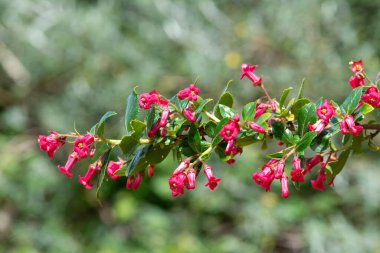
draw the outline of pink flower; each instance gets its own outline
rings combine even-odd
[[[100,171],[100,169],[98,165],[98,160],[96,163],[90,164],[87,172],[85,176],[84,177],[80,176],[78,176],[78,181],[87,189],[91,189],[93,186],[90,182],[93,177],[96,173]]]
[[[137,190],[142,181],[144,177],[144,172],[142,171],[140,171],[135,178],[133,183],[132,186],[132,190]]]
[[[348,130],[346,122],[343,120],[339,123],[340,126],[341,132],[344,136],[345,135],[349,133],[349,130]]]
[[[260,116],[266,112],[269,106],[268,104],[263,103],[259,103],[256,105],[256,109],[254,117],[255,119]]]
[[[178,174],[182,173],[185,169],[189,167],[190,161],[189,159],[184,159],[177,168],[173,171],[172,176],[178,175]]]
[[[145,109],[150,109],[153,104],[156,104],[160,106],[168,106],[168,102],[167,100],[162,98],[162,97],[156,90],[152,90],[152,91],[148,93],[144,93],[140,94],[138,101],[140,108]]]
[[[117,162],[111,161],[109,161],[108,165],[106,170],[108,174],[111,178],[111,179],[116,180],[120,177],[116,175],[115,176],[115,172],[121,168],[126,162],[122,159],[119,157]]]
[[[311,169],[318,164],[323,160],[321,155],[319,154],[317,154],[313,157],[307,162],[306,163],[305,170],[304,168],[303,174],[305,175],[309,173],[311,173]]]
[[[241,73],[240,80],[245,76],[254,84],[252,85],[257,86],[261,84],[262,82],[262,78],[253,73],[258,66],[259,65],[253,65],[251,66],[247,64],[242,64],[241,67],[242,75]]]
[[[288,177],[285,173],[283,176],[282,174],[281,180],[281,184],[282,194],[281,194],[283,198],[287,198],[289,194],[288,185]]]
[[[162,115],[160,121],[160,127],[165,127],[167,123],[170,111],[169,112],[169,107],[168,109],[167,107],[162,110]]]
[[[38,140],[39,144],[41,150],[47,153],[50,158],[52,158],[59,147],[65,144],[65,137],[60,137],[58,133],[54,131],[50,131],[51,134],[47,136],[41,135],[38,136]]]
[[[293,162],[292,160],[293,165],[293,169],[290,173],[291,177],[291,180],[294,182],[304,182],[304,176],[302,172],[301,165],[301,161],[298,157],[294,157]]]
[[[326,122],[329,122],[332,117],[334,116],[335,112],[335,107],[330,103],[329,103],[327,99],[326,99],[323,104],[319,107],[317,108],[316,112],[318,117]]]
[[[149,164],[148,167],[148,175],[149,177],[153,177],[154,175],[155,165],[151,164]]]
[[[147,133],[148,138],[153,138],[154,136],[160,128],[160,120],[158,120],[148,133],[148,135]]]
[[[352,61],[348,64],[350,64],[350,70],[356,74],[359,73],[363,72],[364,68],[364,66],[361,59],[357,61]]]
[[[62,166],[58,166],[58,169],[65,175],[69,178],[73,177],[72,176],[71,172],[70,172],[74,165],[79,159],[78,154],[75,152],[74,152],[70,154],[66,163],[64,167]]]
[[[183,111],[183,115],[192,123],[194,123],[196,120],[196,118],[194,114],[189,108],[185,108]]]
[[[320,133],[321,132],[324,130],[327,124],[324,120],[321,119],[319,120],[314,124],[312,126],[309,121],[307,125],[307,126],[310,131],[315,131]]]
[[[379,93],[377,88],[375,87],[369,87],[366,92],[366,94],[363,94],[362,99],[365,102],[369,104],[374,107],[380,108],[380,93]]]
[[[255,182],[258,185],[266,189],[267,192],[270,191],[270,186],[274,179],[275,179],[274,174],[272,167],[271,167],[266,164],[267,165],[264,165],[261,172],[255,172],[252,174],[252,178]]]
[[[240,129],[239,124],[232,120],[230,120],[222,129],[219,133],[220,136],[224,138],[223,139],[227,141],[235,139],[239,133]]]
[[[354,118],[350,115],[346,115],[346,118],[345,116],[344,120],[348,127],[352,135],[357,136],[359,135],[360,131],[362,131],[364,129],[363,127],[359,125],[355,125]]]
[[[230,165],[235,163],[235,159],[231,159],[233,158],[229,159],[225,162]]]
[[[285,166],[285,164],[284,160],[280,160],[277,165],[275,169],[274,175],[275,179],[281,179],[283,175]]]
[[[324,182],[326,179],[325,173],[322,170],[318,175],[317,179],[315,180],[311,180],[311,184],[313,188],[320,191],[324,191]]]
[[[225,155],[229,155],[231,154],[233,149],[236,142],[236,140],[234,139],[230,140],[229,140],[226,147],[225,151]]]
[[[354,75],[350,77],[349,82],[349,83],[352,88],[356,88],[360,86],[363,86],[365,83],[364,77],[363,77],[359,74],[354,74]]]
[[[270,103],[271,108],[272,112],[276,112],[276,111],[277,107],[276,109],[277,106],[275,101],[273,100],[271,100]]]
[[[219,178],[215,178],[213,174],[213,171],[211,166],[206,166],[204,169],[204,174],[205,174],[208,181],[209,182],[205,184],[205,186],[210,188],[210,190],[214,190],[218,185],[218,181],[219,182],[222,180]]]
[[[168,180],[170,188],[172,192],[172,196],[174,197],[181,194],[182,196],[184,193],[184,188],[187,182],[187,177],[185,173],[180,173],[170,177]]]
[[[94,141],[94,136],[90,134],[85,134],[87,135],[77,137],[74,143],[73,152],[76,152],[81,160],[89,156],[92,156],[95,150],[90,150],[90,146]]]
[[[249,122],[249,127],[253,130],[260,133],[264,133],[266,132],[265,129],[255,122],[254,121],[250,121],[252,122]]]
[[[187,189],[194,189],[196,186],[196,171],[192,168],[191,168],[187,171],[186,176],[187,174],[187,186],[186,184]]]
[[[199,88],[197,88],[193,85],[195,84],[189,84],[191,85],[183,90],[179,91],[177,95],[180,100],[187,98],[190,100],[188,101],[197,101],[197,99],[199,92]]]
[[[133,184],[135,180],[135,177],[133,175],[129,175],[127,179],[126,185],[126,189],[132,189]]]

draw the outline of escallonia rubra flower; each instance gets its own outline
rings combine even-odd
[[[199,92],[199,88],[195,87],[195,85],[194,84],[190,84],[190,86],[178,92],[177,95],[180,100],[187,98],[190,100],[188,101],[197,101],[198,96]]]
[[[262,83],[262,79],[261,77],[256,75],[254,72],[258,66],[259,65],[251,65],[251,66],[247,64],[242,64],[241,67],[241,71],[242,73],[240,77],[240,81],[243,77],[246,77],[251,81],[254,86],[257,86],[261,84]]]
[[[53,157],[58,148],[65,144],[65,137],[60,137],[60,135],[56,132],[51,130],[50,135],[46,136],[42,135],[39,135],[38,138],[39,145],[41,150],[47,153],[50,158],[54,158]]]
[[[207,165],[204,169],[204,173],[208,181],[205,185],[205,186],[210,188],[210,190],[214,190],[218,185],[218,183],[222,180],[219,178],[215,178],[213,174],[213,170],[212,167]]]

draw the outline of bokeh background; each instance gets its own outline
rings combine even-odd
[[[182,197],[172,199],[166,178],[175,166],[170,158],[158,167],[155,178],[144,180],[137,192],[125,191],[123,182],[108,182],[101,193],[101,206],[96,199],[95,192],[84,190],[74,177],[86,173],[85,161],[71,181],[56,170],[56,164],[63,164],[70,150],[63,148],[52,161],[37,148],[36,135],[53,130],[64,132],[72,131],[74,127],[84,134],[106,110],[120,113],[107,123],[107,135],[115,138],[122,135],[125,98],[137,84],[141,93],[155,88],[168,97],[198,78],[202,96],[216,98],[229,79],[234,81],[231,89],[237,98],[235,108],[262,95],[245,81],[238,82],[240,63],[260,64],[258,73],[264,76],[268,89],[276,98],[284,87],[299,87],[302,78],[306,77],[305,95],[314,100],[322,96],[340,101],[350,91],[348,61],[363,58],[368,73],[374,77],[380,69],[380,2],[371,0],[298,0],[259,1],[237,0],[232,1],[200,0],[193,1],[151,0],[118,1],[64,0],[0,0],[0,252],[24,253],[45,252],[97,252],[101,253],[132,252],[345,252],[380,252],[380,181],[379,158],[364,147],[363,154],[351,158],[342,174],[336,180],[335,187],[323,193],[312,190],[306,183],[299,192],[291,188],[289,200],[281,199],[278,185],[273,187],[273,192],[265,193],[252,182],[250,174],[266,160],[260,147],[249,148],[233,166],[227,166],[215,160],[213,164],[215,173],[222,178],[222,183],[213,193],[202,186],[202,178],[197,189]]]

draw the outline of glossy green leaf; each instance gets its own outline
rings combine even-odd
[[[315,123],[317,119],[316,110],[316,105],[312,103],[310,103],[305,105],[299,110],[298,117],[298,125],[297,132],[301,137],[308,131],[307,126],[308,122],[310,122],[310,124],[314,124]]]
[[[132,153],[139,142],[132,136],[125,136],[121,139],[121,143],[119,145],[120,149],[122,150],[123,154],[127,156]]]
[[[196,118],[198,118],[199,114],[202,112],[206,105],[212,101],[214,100],[212,99],[204,99],[196,109],[194,113],[195,113]]]
[[[242,113],[242,117],[244,121],[248,122],[253,120],[254,118],[255,113],[256,109],[256,102],[251,102],[247,104],[243,107]]]
[[[360,86],[360,87],[353,89],[349,95],[345,100],[341,106],[342,109],[348,114],[352,114],[358,105],[360,101],[361,100],[363,87]]]
[[[222,117],[223,118],[232,118],[236,113],[233,109],[229,107],[222,104],[219,104],[219,110],[220,114]]]
[[[141,168],[148,165],[148,163],[145,158],[145,155],[148,151],[150,146],[145,146],[145,147],[137,151],[133,158],[129,163],[125,172],[127,177],[132,174],[136,174]],[[133,172],[136,170],[136,173]]]
[[[146,121],[147,129],[150,130],[152,128],[154,124],[156,119],[155,120],[156,114],[155,105],[151,105],[153,106],[148,110],[148,113],[146,117]]]
[[[188,141],[189,145],[195,152],[200,153],[201,153],[201,137],[197,128],[193,125],[190,128],[188,137]]]
[[[266,156],[269,158],[280,159],[285,155],[287,154],[283,151],[280,151],[275,153],[269,154]]]
[[[292,145],[290,144],[295,144],[295,140],[293,135],[291,131],[290,130],[286,128],[281,138],[281,142],[282,141],[287,144]]]
[[[355,115],[354,119],[355,121],[360,118],[360,117],[365,115],[369,113],[374,110],[374,109],[375,108],[370,105],[366,103],[363,103]]]
[[[104,128],[105,122],[108,118],[117,114],[118,113],[110,111],[106,113],[101,117],[101,118],[98,123],[93,126],[90,131],[91,134],[95,134],[101,138],[104,138]]]
[[[112,149],[108,149],[102,156],[101,160],[102,166],[101,164],[101,169],[98,181],[98,185],[97,189],[96,194],[97,199],[99,200],[100,190],[102,186],[104,179],[106,171],[107,166],[109,161],[110,155]]]
[[[233,97],[231,93],[227,91],[231,82],[232,81],[229,81],[223,90],[217,102],[214,107],[213,112],[216,117],[221,118],[223,118],[222,117],[219,111],[219,105],[221,104],[229,107],[232,108],[233,104]]]
[[[182,112],[187,106],[189,102],[188,98],[186,98],[182,100],[180,100],[176,95],[175,102],[176,106],[179,111]]]
[[[302,152],[308,148],[312,142],[314,138],[318,135],[318,132],[307,132],[297,143],[295,150],[297,152]]]
[[[145,155],[145,157],[146,161],[150,164],[157,164],[162,162],[169,154],[173,146],[172,145],[156,144],[158,145],[150,146],[149,148]]]
[[[280,122],[279,122],[276,121],[271,124],[272,132],[272,133],[276,139],[281,140],[285,130],[285,125]]]
[[[291,111],[297,119],[300,109],[307,104],[311,103],[310,102],[310,100],[305,98],[301,98],[296,101],[295,102],[292,106]]]
[[[215,146],[224,139],[219,135],[219,133],[224,126],[230,119],[228,118],[223,118],[218,124],[215,129],[215,135],[212,141],[212,146]]]
[[[302,79],[300,87],[298,91],[297,100],[301,99],[303,97],[303,93],[305,81],[305,79]]]
[[[282,94],[279,102],[279,107],[281,110],[283,106],[285,102],[285,101],[288,96],[290,92],[293,88],[294,87],[290,87],[286,89],[285,89]]]
[[[266,125],[266,121],[271,117],[271,113],[265,113],[261,115],[257,118],[256,123],[263,127],[266,127],[267,123]]]
[[[207,122],[204,128],[206,133],[209,137],[214,138],[214,137],[216,133],[215,134],[215,129],[217,125],[215,122],[211,121],[210,121],[208,122]]]
[[[127,99],[127,103],[125,117],[125,127],[128,135],[130,135],[131,134],[133,130],[131,125],[130,124],[132,120],[136,119],[137,115],[138,115],[139,107],[138,102],[138,98],[137,94],[135,90],[133,90],[133,92],[129,95]]]
[[[349,148],[345,150],[340,154],[338,159],[337,160],[337,161],[329,163],[329,167],[331,168],[331,173],[326,173],[327,182],[330,182],[333,178],[334,177],[340,173],[345,165],[349,157],[351,150],[350,148]]]

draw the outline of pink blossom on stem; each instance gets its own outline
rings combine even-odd
[[[199,92],[199,88],[196,88],[194,84],[190,84],[190,86],[179,92],[178,93],[177,95],[180,100],[187,98],[190,100],[188,101],[197,101],[197,99]]]
[[[321,155],[320,154],[316,154],[316,155],[312,157],[309,161],[306,162],[305,168],[303,172],[304,175],[311,173],[311,169],[321,162],[322,162],[323,159]]]
[[[144,177],[144,172],[142,171],[140,171],[135,178],[133,183],[132,186],[132,190],[137,190],[142,181]]]
[[[225,151],[225,155],[229,155],[231,154],[233,149],[236,142],[236,140],[234,139],[230,140],[229,140],[226,147]]]
[[[377,88],[375,87],[371,87],[367,89],[366,94],[363,94],[362,96],[362,100],[368,104],[369,104],[374,107],[379,108],[380,108],[380,93],[379,93]]]
[[[332,117],[334,116],[336,108],[332,105],[333,104],[327,101],[329,100],[326,99],[321,106],[317,108],[316,112],[318,117],[326,122],[329,122]]]
[[[116,175],[115,176],[115,172],[121,168],[126,162],[127,161],[125,161],[119,157],[117,162],[113,161],[109,161],[108,165],[107,166],[107,170],[106,168],[107,174],[112,178],[110,179],[116,180],[120,177]]]
[[[249,122],[249,127],[253,130],[260,133],[264,133],[266,132],[265,129],[255,122],[254,121],[250,121],[252,122]]]
[[[307,126],[310,132],[311,131],[315,131],[319,133],[323,131],[325,128],[327,124],[324,120],[321,119],[319,120],[314,124],[312,126],[309,121],[307,125]]]
[[[174,197],[181,194],[182,196],[184,193],[184,188],[187,182],[187,176],[184,172],[171,176],[168,180],[169,186],[172,192],[172,196]]]
[[[186,184],[187,189],[194,189],[196,186],[196,171],[192,168],[191,168],[187,171],[186,176],[187,174],[187,186]]]
[[[294,182],[304,182],[304,176],[301,167],[301,161],[298,157],[294,157],[293,162],[292,160],[293,165],[293,169],[290,173],[291,177],[291,180]]]
[[[311,180],[311,184],[313,188],[320,191],[324,191],[325,187],[324,189],[324,181],[326,181],[326,177],[324,172],[322,169],[318,175],[317,179],[315,180]]]
[[[58,169],[65,175],[69,178],[73,177],[72,176],[71,172],[70,172],[74,165],[79,159],[78,154],[75,152],[74,152],[70,154],[66,163],[65,166],[58,166]]]
[[[172,176],[182,173],[185,169],[189,167],[190,161],[189,159],[184,159],[177,168],[173,171]]]
[[[147,133],[148,138],[153,138],[154,136],[160,128],[160,120],[158,120],[148,133],[148,135]]]
[[[256,184],[264,188],[267,192],[271,190],[270,189],[271,184],[275,178],[274,175],[273,169],[269,166],[268,165],[264,165],[261,172],[254,172],[252,175],[252,179],[254,180]]]
[[[360,73],[364,71],[364,66],[361,59],[360,60],[354,61],[349,62],[350,66],[350,70],[355,73],[355,74]]]
[[[129,175],[127,179],[126,185],[126,189],[132,189],[133,184],[135,180],[135,177],[133,175]]]
[[[266,112],[269,106],[268,104],[264,103],[259,103],[256,105],[256,109],[254,117],[255,119],[260,116]]]
[[[284,198],[287,198],[289,194],[288,183],[288,176],[285,174],[283,174],[281,178],[281,188],[282,192],[281,196]]]
[[[360,86],[363,86],[365,83],[364,77],[362,75],[358,74],[354,74],[354,75],[350,77],[349,82],[349,83],[352,88],[356,88]]]
[[[90,150],[90,146],[94,141],[94,136],[90,134],[84,134],[86,135],[77,137],[74,143],[73,152],[76,152],[81,160],[93,154],[92,150]]]
[[[210,190],[214,190],[218,185],[218,181],[219,182],[222,180],[219,178],[215,178],[213,174],[213,171],[211,166],[206,166],[204,169],[204,174],[205,174],[208,181],[209,182],[205,184],[205,186],[210,188]]]
[[[196,118],[194,114],[191,110],[190,108],[186,108],[183,110],[183,114],[190,122],[194,123],[196,120]]]
[[[240,129],[239,124],[232,120],[230,120],[222,129],[219,133],[220,136],[224,138],[223,139],[227,141],[235,139],[239,133]]]
[[[362,131],[364,129],[363,127],[359,125],[355,125],[354,118],[350,115],[346,115],[346,117],[344,119],[352,135],[357,136],[359,135],[360,131]]]
[[[52,158],[59,147],[65,144],[65,137],[60,137],[58,133],[54,131],[52,131],[51,130],[50,135],[46,136],[42,135],[39,135],[38,138],[39,145],[41,150],[47,153],[50,158]]]
[[[270,103],[272,112],[276,112],[276,108],[277,110],[276,106],[277,108],[276,103],[274,100],[273,100],[271,100]]]
[[[280,162],[278,162],[277,166],[276,166],[274,175],[275,179],[281,179],[281,176],[282,178],[284,172],[285,164],[284,160],[280,160]]]
[[[339,123],[340,129],[342,134],[345,135],[349,133],[349,130],[348,130],[346,122],[343,120]]]
[[[91,189],[93,186],[94,185],[90,183],[91,180],[96,173],[100,171],[100,169],[98,166],[98,160],[96,163],[90,164],[88,169],[87,172],[84,177],[80,176],[78,176],[78,181],[87,189]]]
[[[164,108],[162,111],[162,115],[160,121],[160,127],[165,127],[167,123],[170,110],[169,112],[169,108],[165,107],[167,108]]]
[[[244,77],[246,77],[251,81],[254,86],[257,86],[261,84],[262,82],[262,78],[258,76],[254,73],[252,72],[259,66],[257,65],[253,65],[251,66],[247,64],[242,64],[241,67],[242,75],[241,73],[240,80]]]

